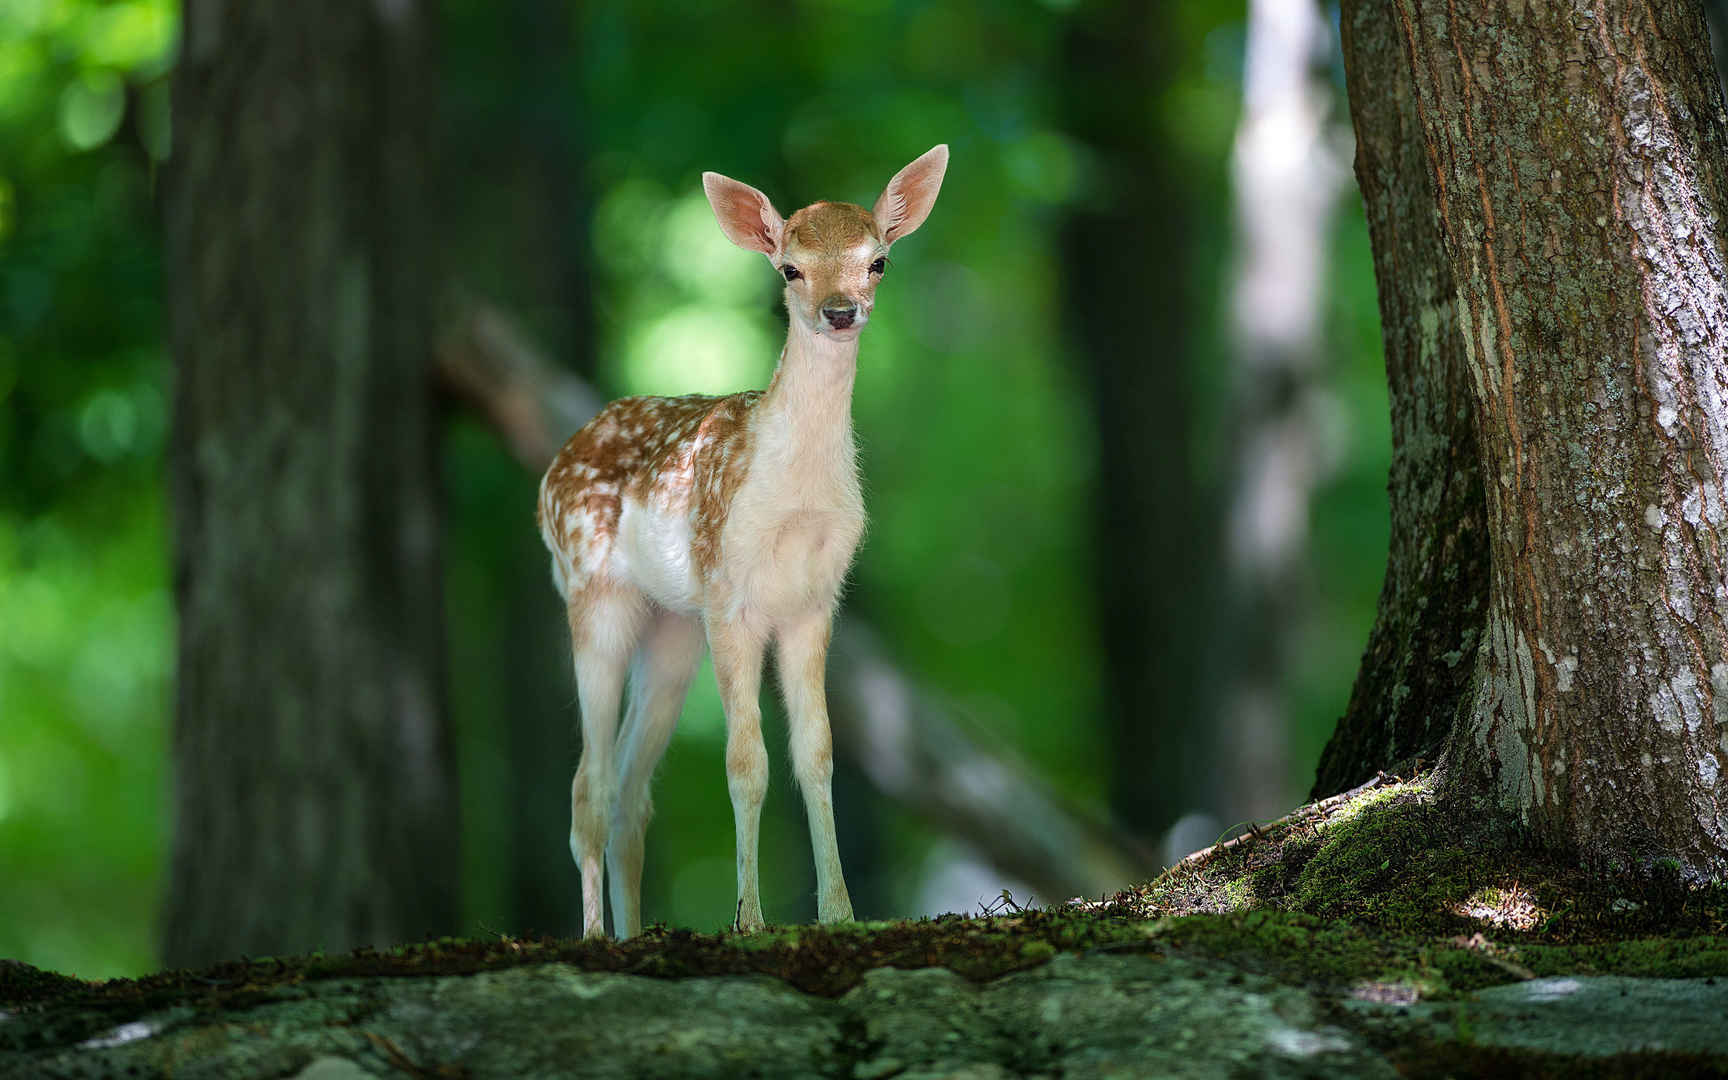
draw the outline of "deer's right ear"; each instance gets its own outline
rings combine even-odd
[[[758,251],[772,258],[780,248],[784,222],[767,197],[755,188],[714,172],[704,172],[702,177],[705,193],[724,233],[733,243],[748,250]]]

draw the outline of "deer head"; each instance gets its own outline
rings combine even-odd
[[[724,233],[738,246],[764,254],[786,281],[784,299],[794,330],[842,341],[854,340],[870,317],[876,286],[887,269],[890,246],[918,228],[929,214],[940,189],[949,156],[944,143],[929,150],[895,175],[870,210],[850,203],[817,202],[783,219],[766,196],[754,187],[713,172],[703,173],[704,189]]]

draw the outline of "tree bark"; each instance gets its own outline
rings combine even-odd
[[[179,647],[174,736],[174,839],[163,932],[166,963],[186,966],[236,955],[394,943],[456,928],[457,809],[445,714],[436,412],[426,377],[431,307],[424,210],[427,13],[416,0],[357,5],[320,0],[294,5],[188,0],[174,96],[175,148],[165,176],[175,424],[170,456]]]
[[[1347,708],[1322,756],[1312,798],[1348,790],[1382,770],[1399,771],[1422,759],[1434,761],[1468,692],[1486,617],[1489,564],[1473,402],[1456,310],[1456,293],[1399,23],[1386,0],[1357,0],[1343,5],[1341,28],[1350,106],[1356,138],[1356,170],[1371,236],[1380,308],[1391,413],[1392,461],[1389,478],[1391,529],[1386,573],[1375,622]]]
[[[1548,5],[1505,0],[1386,0],[1415,107],[1415,125],[1427,157],[1475,414],[1492,567],[1484,633],[1472,656],[1469,694],[1447,741],[1441,783],[1451,796],[1483,796],[1521,818],[1539,838],[1606,865],[1636,866],[1671,858],[1689,878],[1728,874],[1728,822],[1721,766],[1728,739],[1728,567],[1724,560],[1728,442],[1728,314],[1721,221],[1728,206],[1727,122],[1699,0]]]

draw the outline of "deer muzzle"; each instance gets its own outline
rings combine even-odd
[[[820,309],[823,320],[828,327],[837,330],[844,330],[853,327],[855,323],[861,323],[858,305],[851,299],[841,296],[833,296],[823,301]]]

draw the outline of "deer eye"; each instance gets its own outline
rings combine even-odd
[[[887,266],[887,259],[884,257],[879,257],[869,266],[869,272],[878,275],[884,274]]]
[[[789,282],[799,279],[803,277],[802,272],[792,265],[786,264],[781,267],[781,271],[785,279]]]

